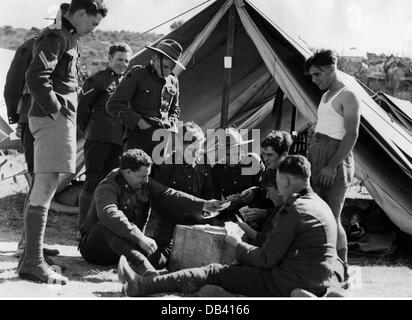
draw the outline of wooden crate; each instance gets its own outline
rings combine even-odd
[[[186,268],[201,267],[213,263],[230,264],[235,262],[235,249],[227,244],[225,241],[225,236],[226,232],[224,227],[216,227],[207,225],[195,226],[189,226],[177,225],[175,230],[169,270],[172,271],[180,270]]]

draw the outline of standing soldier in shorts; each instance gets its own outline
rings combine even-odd
[[[77,75],[78,39],[94,30],[106,14],[107,10],[102,0],[72,0],[70,7],[62,20],[44,30],[37,41],[33,53],[33,59],[26,74],[26,82],[33,99],[31,108],[28,115],[30,129],[34,137],[34,180],[29,202],[29,207],[25,218],[26,244],[25,253],[17,273],[21,278],[44,283],[55,283],[66,284],[68,279],[52,270],[45,260],[42,252],[44,235],[49,207],[56,190],[60,173],[75,173],[76,161],[76,118],[78,82]]]
[[[312,165],[312,185],[314,190],[331,208],[336,219],[338,228],[337,247],[338,256],[345,262],[345,278],[347,278],[347,238],[340,217],[345,198],[345,194],[354,177],[354,161],[352,151],[358,138],[360,121],[360,105],[357,96],[339,80],[337,69],[337,54],[330,50],[319,50],[305,62],[305,72],[311,76],[312,80],[324,92],[318,110],[318,119],[313,140],[309,150],[308,157]]]
[[[87,79],[79,96],[77,115],[77,123],[79,128],[84,135],[85,140],[84,149],[84,154],[86,170],[86,179],[79,197],[79,207],[80,211],[79,220],[79,228],[86,218],[88,210],[92,201],[94,191],[101,180],[105,178],[108,173],[119,166],[119,159],[123,151],[123,141],[124,127],[119,121],[108,114],[106,110],[106,103],[118,84],[129,63],[132,52],[129,46],[124,43],[115,43],[109,47],[109,63],[107,68],[98,72]]]
[[[25,74],[33,58],[33,50],[41,30],[33,29],[26,34],[26,41],[17,49],[7,74],[4,94],[8,112],[9,123],[12,124],[17,122],[18,126],[16,130],[20,135],[23,150],[29,176],[29,185],[32,186],[33,176],[34,139],[29,129],[28,114],[32,101],[30,93],[26,85],[25,78]],[[62,3],[54,21],[60,20],[67,11],[70,5],[69,3]],[[22,235],[18,245],[18,249],[15,256],[22,256],[25,245],[25,236],[23,227]],[[43,247],[43,252],[45,256],[54,256],[59,254],[58,250]],[[27,209],[28,200],[30,195],[30,190],[26,196],[23,212],[23,218]]]

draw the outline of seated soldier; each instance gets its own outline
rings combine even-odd
[[[246,214],[242,211],[242,215],[240,218],[238,215],[238,224],[241,229],[245,232],[245,241],[251,244],[258,246],[262,246],[265,241],[267,236],[273,228],[279,213],[283,211],[286,204],[283,200],[283,198],[278,192],[276,184],[276,170],[266,170],[263,174],[261,184],[264,189],[264,192],[267,198],[271,201],[275,208],[269,209],[264,209],[268,212],[264,218],[263,223],[258,226],[250,223],[246,218]]]
[[[136,149],[130,149],[122,155],[120,161],[120,168],[112,171],[98,186],[94,194],[93,201],[86,220],[80,228],[82,236],[79,245],[80,253],[86,261],[98,265],[109,265],[116,264],[121,255],[125,255],[137,271],[143,274],[156,271],[153,266],[160,269],[164,267],[165,260],[161,255],[161,251],[154,240],[144,235],[142,231],[146,223],[151,207],[157,211],[166,214],[173,214],[177,211],[201,220],[203,215],[202,211],[215,212],[220,210],[220,202],[215,200],[207,201],[164,186],[149,178],[152,164],[152,160],[144,151]]]
[[[260,158],[257,154],[243,152],[243,146],[252,142],[253,140],[244,141],[239,132],[233,128],[229,128],[225,130],[226,135],[224,143],[218,142],[215,146],[215,157],[216,163],[212,168],[212,179],[214,187],[216,199],[225,199],[232,202],[231,206],[217,217],[221,220],[234,220],[234,215],[240,207],[253,203],[255,196],[259,190],[261,176],[264,170],[264,166]],[[243,169],[249,169],[254,162],[258,164],[258,170],[252,174],[245,174]],[[209,158],[211,153],[209,149],[208,154]]]
[[[324,295],[327,289],[342,278],[343,270],[343,265],[337,256],[336,247],[337,231],[336,222],[328,205],[311,189],[310,182],[311,171],[310,164],[304,156],[289,156],[280,163],[276,179],[276,183],[280,193],[285,200],[285,204],[263,246],[257,247],[244,243],[236,232],[226,234],[226,242],[235,248],[238,265],[230,265],[212,264],[204,267],[187,269],[159,276],[149,277],[143,277],[135,273],[130,267],[125,257],[121,257],[118,267],[119,280],[125,284],[124,291],[128,296],[143,296],[163,292],[179,292],[190,293],[207,284],[217,285],[233,293],[248,296],[275,296],[279,297],[290,296],[292,291],[297,288],[309,291],[318,296]]]
[[[273,131],[267,135],[261,143],[261,157],[265,166],[265,171],[262,176],[262,181],[267,173],[272,176],[271,170],[275,175],[281,161],[289,154],[289,150],[293,142],[291,135],[287,132],[283,131]],[[265,190],[266,186],[262,185],[261,191],[258,195],[256,200],[257,208],[245,208],[241,213],[246,222],[258,222],[258,229],[265,228],[266,220],[267,216],[271,220],[276,208],[280,205],[279,200],[265,201],[267,195]]]
[[[183,142],[176,139],[176,146],[174,151],[164,163],[153,167],[152,178],[158,182],[164,185],[197,197],[208,200],[213,199],[214,193],[211,177],[210,166],[206,164],[198,164],[202,147],[205,140],[204,134],[201,128],[193,122],[187,122],[180,127],[177,136],[183,138]],[[159,246],[167,249],[164,253],[165,257],[169,257],[171,250],[171,244],[176,224],[187,224],[204,223],[201,221],[197,221],[193,219],[188,220],[184,220],[185,212],[179,211],[175,211],[173,216],[163,215],[156,210],[152,210],[146,229],[145,234],[153,238]]]

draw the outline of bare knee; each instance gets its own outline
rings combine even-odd
[[[35,174],[35,178],[33,184],[33,186],[30,197],[30,205],[37,206],[43,206],[48,207],[55,193],[57,186],[59,174],[57,173],[39,173]]]

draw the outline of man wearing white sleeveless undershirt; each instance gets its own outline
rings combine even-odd
[[[331,50],[319,50],[305,62],[305,73],[311,76],[312,80],[324,93],[318,108],[318,118],[313,139],[309,149],[308,157],[312,165],[312,185],[315,192],[319,195],[329,204],[336,219],[338,227],[337,249],[339,257],[347,264],[347,238],[340,218],[345,198],[345,194],[354,177],[354,161],[352,151],[358,138],[360,121],[360,103],[354,92],[349,89],[339,78],[337,67],[338,55]]]

